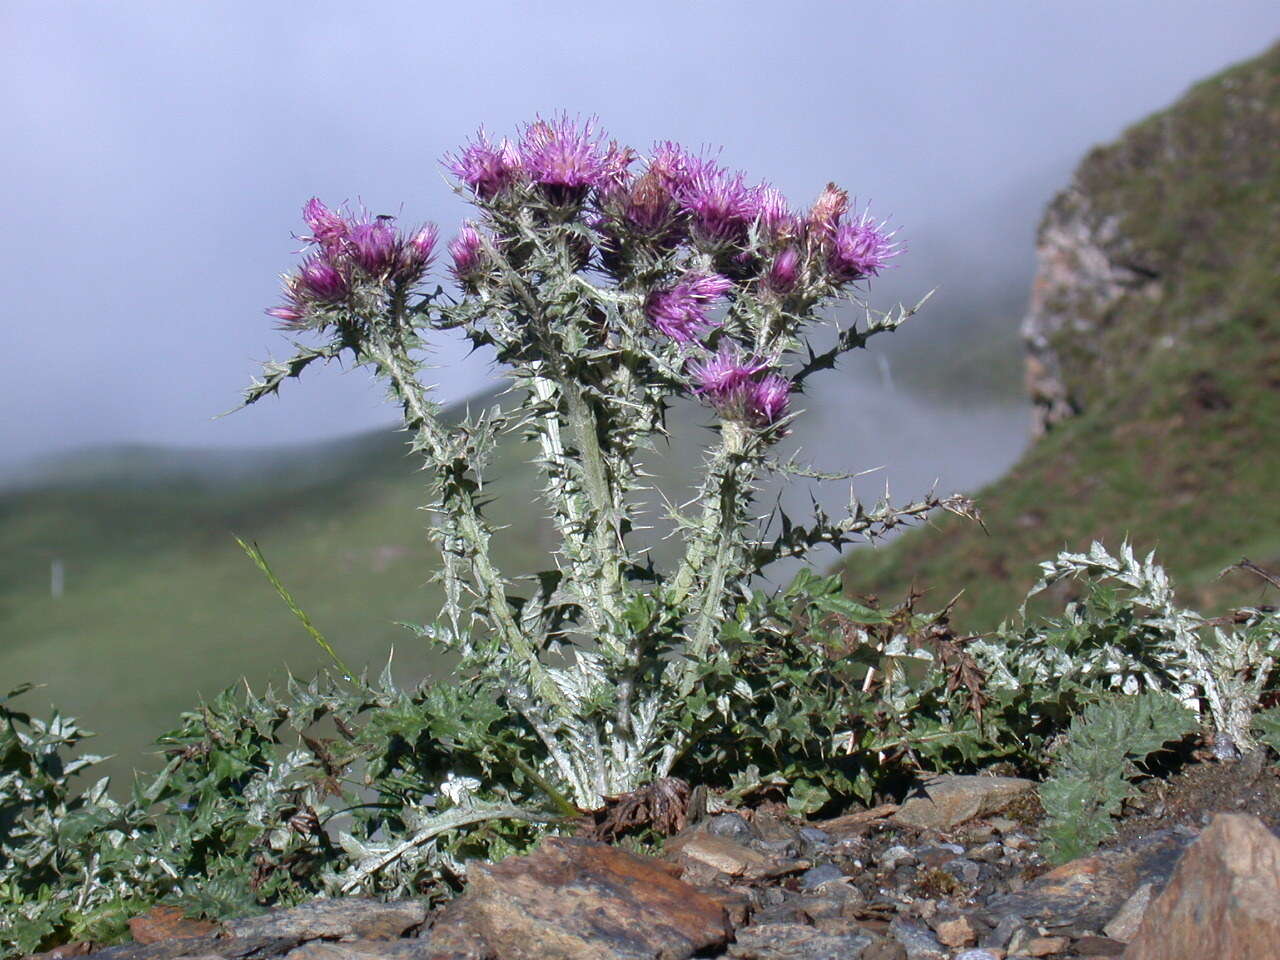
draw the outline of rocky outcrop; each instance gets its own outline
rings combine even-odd
[[[1124,955],[1125,960],[1243,960],[1280,955],[1280,842],[1254,817],[1220,813],[1184,854],[1163,894],[1147,909],[1137,934]]]
[[[1131,293],[1158,300],[1161,290],[1156,271],[1137,265],[1119,227],[1120,217],[1114,212],[1098,209],[1078,183],[1059,195],[1050,207],[1039,232],[1037,247],[1038,270],[1033,282],[1029,310],[1021,329],[1026,351],[1026,383],[1033,407],[1033,433],[1038,436],[1081,410],[1081,400],[1064,381],[1062,361],[1054,345],[1067,335],[1078,343],[1090,343],[1099,326],[1112,322],[1123,299]]]
[[[1225,248],[1232,225],[1231,207],[1247,198],[1269,198],[1276,177],[1274,143],[1280,138],[1280,114],[1276,112],[1278,46],[1255,60],[1202,83],[1174,107],[1131,128],[1118,142],[1093,150],[1079,166],[1070,185],[1049,204],[1037,236],[1037,269],[1023,330],[1027,383],[1039,433],[1087,408],[1121,373],[1140,365],[1143,356],[1175,345],[1196,324],[1189,311],[1211,311],[1216,303],[1193,299],[1239,266]],[[1124,356],[1111,355],[1117,343],[1130,347]]]

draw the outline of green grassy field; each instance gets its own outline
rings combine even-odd
[[[427,581],[435,565],[433,547],[427,540],[424,486],[404,448],[404,435],[388,431],[269,455],[215,457],[207,453],[122,448],[66,463],[57,484],[0,494],[0,685],[8,689],[30,679],[47,685],[22,699],[29,710],[42,710],[51,700],[101,734],[94,747],[120,756],[110,769],[120,774],[142,761],[142,747],[181,711],[246,675],[256,683],[281,680],[289,669],[306,677],[327,661],[233,538],[257,542],[276,572],[349,665],[380,670],[394,646],[397,677],[410,682],[434,667],[419,642],[395,621],[429,622],[438,610],[439,592]],[[517,444],[508,444],[495,464],[493,520],[504,525],[498,549],[509,568],[527,570],[544,563],[549,543],[527,492],[504,498],[503,492],[530,479]],[[58,599],[50,595],[50,564],[56,558],[65,568],[65,593]]]

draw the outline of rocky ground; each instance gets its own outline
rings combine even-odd
[[[135,942],[96,950],[89,944],[72,944],[45,955],[46,960],[86,954],[101,960],[272,960],[494,960],[721,957],[744,960],[991,960],[1125,957],[1129,960],[1280,959],[1280,766],[1247,761],[1195,763],[1167,780],[1152,780],[1121,822],[1115,841],[1092,855],[1051,869],[1038,850],[1039,809],[1032,782],[1001,776],[939,777],[906,801],[805,824],[779,806],[701,813],[665,844],[659,859],[586,838],[551,838],[528,856],[472,866],[463,895],[434,911],[423,901],[326,900],[219,925],[187,918],[165,906],[132,921]]]

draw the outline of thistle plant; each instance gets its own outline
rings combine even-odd
[[[438,231],[430,225],[404,232],[392,218],[307,202],[304,260],[284,281],[285,303],[267,311],[291,334],[310,336],[286,362],[270,362],[245,397],[250,404],[272,394],[314,362],[349,357],[389,385],[430,481],[433,536],[442,554],[443,611],[421,635],[458,655],[454,682],[502,705],[535,747],[518,763],[560,807],[586,809],[668,773],[716,720],[713,710],[689,711],[707,667],[731,663],[722,629],[759,574],[782,557],[803,557],[818,545],[839,548],[943,507],[964,513],[966,501],[928,496],[902,507],[851,501],[845,517],[762,517],[756,499],[767,474],[822,475],[771,454],[798,413],[796,401],[810,379],[877,334],[897,328],[915,309],[876,313],[865,304],[865,283],[889,267],[902,250],[886,224],[851,210],[847,192],[829,184],[808,210],[794,210],[777,189],[722,166],[715,155],[660,141],[646,156],[607,137],[595,123],[560,115],[526,124],[515,140],[490,138],[483,130],[443,162],[458,194],[475,209],[447,246],[452,292],[433,282]],[[515,432],[534,442],[545,502],[559,539],[547,569],[515,577],[493,561],[495,530],[484,516],[486,468],[498,439]],[[681,398],[701,402],[714,429],[693,502],[665,507],[681,550],[671,569],[657,569],[642,538],[652,486],[641,465],[661,456],[668,410]],[[426,358],[434,333],[453,330],[493,353],[516,399],[450,427],[425,382]],[[830,320],[841,302],[858,308],[854,323]]]

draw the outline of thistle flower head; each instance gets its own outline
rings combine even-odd
[[[349,224],[341,214],[329,208],[317,198],[313,197],[303,207],[303,217],[311,231],[311,235],[305,239],[318,244],[328,250],[338,249],[348,236]]]
[[[695,238],[710,245],[742,242],[758,212],[757,201],[753,191],[746,186],[743,174],[726,170],[708,158],[691,159],[687,175],[679,186],[678,199],[682,209],[690,217],[691,231]]]
[[[748,422],[757,427],[772,425],[785,414],[791,389],[791,382],[786,378],[777,374],[770,374],[757,381],[752,381],[745,387],[744,406]]]
[[[766,368],[766,364],[753,357],[744,358],[734,347],[722,346],[719,351],[703,362],[690,362],[689,372],[694,382],[694,392],[703,395],[713,403],[719,403],[728,399],[753,376]]]
[[[719,275],[688,274],[672,288],[656,291],[650,294],[645,303],[646,314],[655,327],[665,335],[680,343],[691,343],[712,323],[708,315],[711,306],[734,286],[731,280]]]
[[[301,302],[335,302],[344,299],[350,291],[349,281],[342,270],[323,255],[316,255],[306,259],[300,267],[292,286],[294,294]]]
[[[627,225],[631,230],[653,239],[665,238],[672,233],[680,214],[679,208],[662,179],[651,170],[647,170],[644,174],[630,182],[608,191],[603,204],[607,211]]]
[[[797,220],[785,196],[773,186],[762,183],[754,192],[754,201],[760,226],[767,237],[774,240],[794,235],[796,231]]]
[[[456,154],[445,155],[443,162],[449,171],[472,190],[479,199],[486,201],[493,199],[513,186],[522,177],[521,159],[515,147],[505,138],[495,144],[490,142],[484,129],[480,128],[474,137]]]
[[[466,289],[474,286],[476,279],[485,270],[486,262],[483,238],[472,222],[466,222],[462,226],[458,234],[448,245],[448,250],[452,259],[451,273],[457,282]]]
[[[833,239],[841,219],[848,210],[849,200],[847,192],[832,183],[828,183],[811,208],[805,222],[806,229],[821,243]]]
[[[281,321],[281,327],[288,329],[296,328],[302,325],[305,313],[298,305],[287,304],[268,308],[264,311],[267,315]]]
[[[661,141],[654,144],[653,151],[647,163],[647,172],[652,174],[670,193],[677,195],[688,186],[692,168],[696,162],[684,147],[672,141]]]
[[[617,182],[631,161],[631,152],[611,142],[607,147],[593,117],[581,122],[562,113],[550,120],[539,118],[525,127],[520,140],[519,153],[523,167],[532,180],[543,187],[555,203],[579,202],[590,188]]]
[[[869,210],[865,210],[859,217],[838,227],[835,232],[828,257],[828,265],[834,278],[840,282],[850,282],[876,275],[889,264],[890,260],[900,253],[899,244],[893,240],[893,232],[885,232],[886,220],[876,224],[870,217]]]
[[[352,225],[347,244],[351,259],[370,277],[382,276],[392,270],[398,263],[401,243],[392,218],[387,216],[380,216]]]
[[[399,243],[399,256],[396,271],[397,279],[407,282],[413,282],[420,277],[431,263],[438,238],[438,228],[434,225],[428,224],[423,226],[411,236]]]
[[[794,246],[788,246],[776,255],[763,277],[763,285],[768,289],[777,293],[788,293],[794,288],[799,277],[800,267],[799,254]]]

